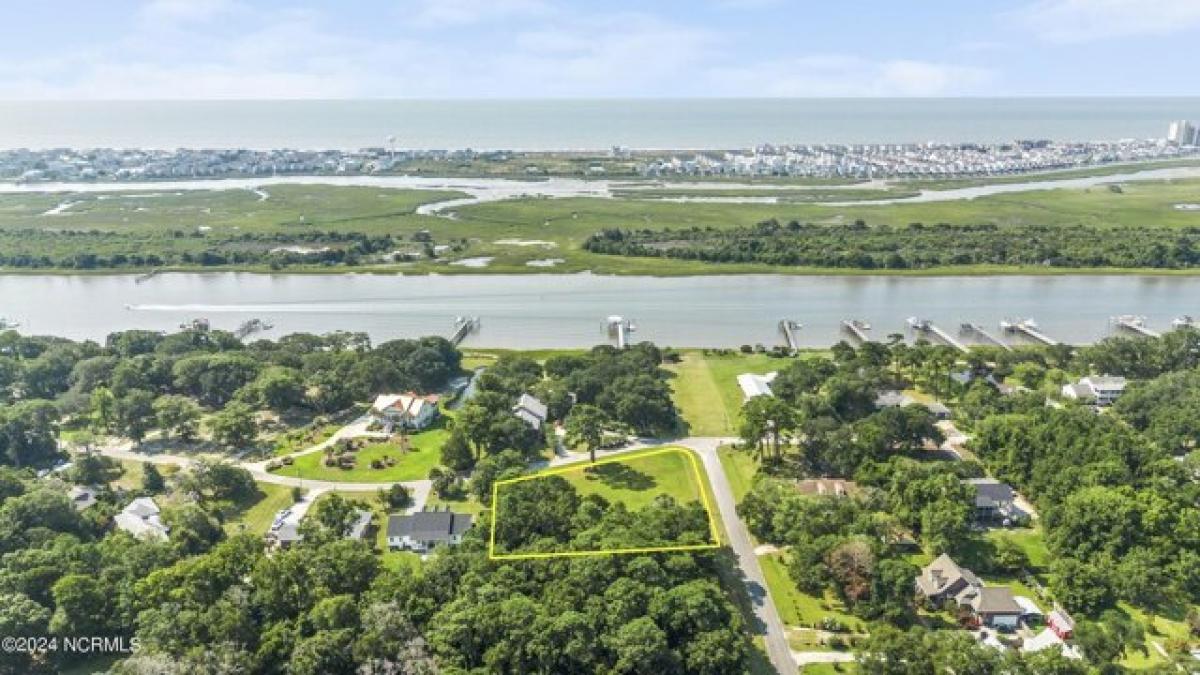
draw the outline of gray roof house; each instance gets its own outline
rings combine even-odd
[[[948,555],[942,554],[922,570],[920,574],[916,579],[916,588],[920,594],[934,602],[939,602],[958,596],[963,590],[973,587],[981,587],[982,583],[971,570],[961,567]]]
[[[304,516],[307,509],[298,508],[294,505],[278,512],[265,536],[268,545],[274,548],[287,548],[303,539],[303,536],[300,532],[300,523]]]
[[[473,526],[472,517],[467,514],[459,514],[447,511],[423,511],[408,515],[389,515],[387,526],[387,539],[389,548],[398,549],[407,549],[419,552],[427,551],[442,543],[454,545],[461,543],[463,534]]]
[[[68,493],[69,498],[76,511],[83,511],[94,505],[97,501],[98,488],[90,486],[80,486],[76,485],[71,487]]]
[[[548,409],[546,405],[535,397],[529,394],[522,394],[513,409],[514,414],[535,429],[540,429],[547,419],[548,415]]]
[[[968,593],[960,603],[970,608],[976,620],[979,624],[1007,630],[1011,630],[1016,628],[1023,612],[1021,605],[1017,603],[1010,588],[1003,586],[983,586]]]
[[[977,478],[964,481],[975,488],[976,494],[974,506],[976,518],[982,520],[992,520],[1016,517],[1023,515],[1014,505],[1015,492],[1009,485],[990,478]]]
[[[952,599],[957,606],[968,608],[976,625],[984,625],[1003,630],[1011,630],[1017,627],[1023,612],[1022,607],[1016,601],[1010,588],[1001,586],[987,586],[970,570],[959,565],[944,553],[923,569],[915,581],[917,592],[932,601],[940,604]]]

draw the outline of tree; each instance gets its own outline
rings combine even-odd
[[[602,445],[605,429],[611,422],[609,416],[601,409],[595,406],[587,404],[578,404],[572,408],[566,420],[565,428],[567,442],[572,445],[584,445],[588,451],[591,463],[596,461],[596,450]]]
[[[456,428],[449,436],[441,449],[441,461],[443,465],[459,471],[467,471],[475,465],[475,458],[465,434]]]
[[[254,410],[249,406],[240,402],[231,402],[223,410],[213,415],[209,421],[209,430],[215,442],[233,448],[239,448],[252,444],[256,439],[259,432]]]
[[[106,387],[101,386],[92,391],[89,401],[92,423],[100,429],[108,431],[116,431],[118,423],[116,409],[116,398],[112,391]]]
[[[380,489],[377,498],[381,505],[386,509],[394,511],[408,507],[412,503],[412,498],[409,490],[402,484],[398,483],[394,483],[386,489]]]
[[[183,440],[190,441],[196,437],[202,410],[199,405],[191,398],[179,395],[164,395],[156,399],[153,404],[154,411],[158,425],[166,435],[173,433]]]
[[[351,651],[353,635],[350,629],[340,630],[321,630],[297,644],[288,666],[288,672],[297,675],[353,675],[355,669]]]
[[[52,593],[54,600],[55,610],[49,624],[49,629],[53,634],[65,636],[103,636],[109,634],[110,620],[112,615],[110,602],[111,595],[101,582],[90,576],[82,574],[68,574],[54,583]]]
[[[167,510],[163,514],[163,520],[170,528],[170,540],[172,545],[184,555],[195,555],[209,550],[223,535],[220,525],[200,507],[194,504],[187,504]]]
[[[263,405],[273,410],[281,412],[301,405],[304,401],[305,387],[301,373],[295,369],[281,366],[272,366],[262,371],[254,381],[247,385],[242,391],[246,392],[248,402]]]
[[[115,401],[115,413],[118,431],[140,445],[149,431],[155,425],[154,394],[142,389],[131,389]]]
[[[142,487],[144,491],[151,494],[155,494],[159,493],[165,489],[165,480],[155,464],[148,462],[143,462],[143,476]]]
[[[1099,622],[1081,621],[1076,625],[1074,635],[1076,642],[1089,662],[1098,666],[1102,666],[1124,657],[1132,650],[1140,651],[1144,656],[1147,652],[1142,626],[1124,614],[1115,610],[1106,610],[1101,616]]]
[[[769,439],[775,460],[782,458],[781,441],[796,425],[796,414],[789,404],[778,398],[766,395],[753,397],[744,403],[742,410],[742,422],[738,433],[745,444],[760,451],[760,460],[765,438]]]
[[[508,450],[484,458],[480,460],[471,476],[469,488],[471,493],[481,502],[491,499],[493,483],[497,480],[518,476],[525,467],[525,459],[516,451]]]
[[[313,525],[338,538],[348,535],[357,517],[358,509],[355,504],[337,494],[333,493],[318,501],[314,508],[314,514],[303,522],[302,526],[307,540],[313,532]]]
[[[249,471],[242,467],[229,462],[201,459],[196,462],[191,474],[186,478],[186,489],[197,494],[204,500],[227,501],[239,503],[246,503],[258,494],[257,485]]]
[[[98,454],[88,452],[76,456],[68,473],[71,481],[77,484],[88,485],[105,484],[119,477],[122,473],[122,469],[119,463],[112,459]]]
[[[0,407],[0,459],[13,466],[19,467],[46,464],[57,455],[57,441],[59,414],[53,402],[40,400],[21,401],[9,407]]]

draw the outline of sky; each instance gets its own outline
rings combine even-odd
[[[0,27],[0,99],[294,99],[367,98],[787,97],[1200,95],[1200,0],[103,0],[8,1]]]

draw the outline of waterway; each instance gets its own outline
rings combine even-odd
[[[1200,277],[1135,275],[1121,276],[1043,276],[949,277],[741,275],[658,278],[582,274],[411,276],[350,274],[323,275],[222,273],[163,273],[137,284],[135,276],[0,275],[0,317],[20,322],[22,332],[101,340],[112,331],[134,328],[172,331],[193,318],[208,318],[214,327],[232,330],[247,319],[260,318],[275,326],[262,337],[276,337],[292,332],[365,331],[375,340],[451,333],[455,316],[480,316],[483,327],[464,342],[465,347],[532,348],[583,347],[609,341],[603,323],[611,314],[631,318],[638,327],[632,338],[677,347],[734,347],[744,344],[782,344],[778,323],[785,317],[802,323],[798,337],[804,346],[827,346],[842,338],[841,321],[852,318],[871,322],[876,340],[905,331],[908,316],[931,319],[954,335],[963,321],[993,329],[1005,318],[1035,318],[1048,336],[1071,343],[1091,342],[1113,332],[1112,316],[1127,314],[1146,315],[1148,327],[1166,331],[1176,315],[1200,315]]]

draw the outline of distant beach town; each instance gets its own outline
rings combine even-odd
[[[1200,127],[1190,121],[1172,121],[1164,138],[1084,142],[1025,140],[991,144],[965,143],[760,145],[751,149],[715,151],[644,151],[615,146],[605,153],[447,150],[423,150],[376,147],[357,150],[143,149],[17,149],[0,151],[0,180],[22,182],[138,181],[306,175],[369,175],[487,173],[529,178],[541,175],[613,176],[657,178],[680,177],[771,177],[855,180],[894,178],[935,178],[1010,175],[1128,163],[1157,162],[1192,158],[1200,154]]]

